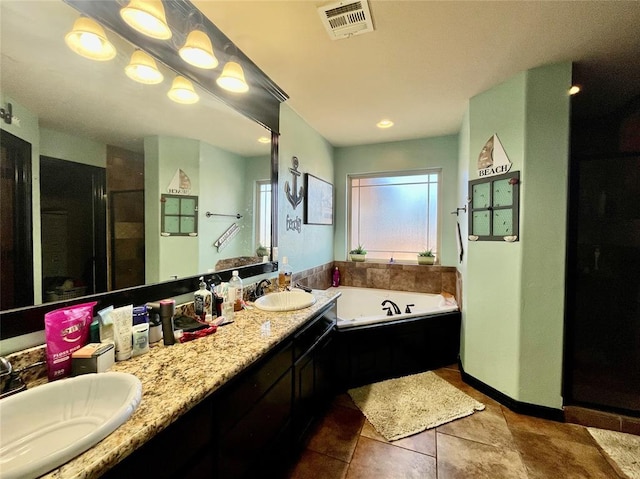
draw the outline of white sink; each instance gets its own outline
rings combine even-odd
[[[0,421],[2,432],[0,436],[0,475],[2,479],[17,478],[35,478],[52,470],[79,455],[109,435],[129,418],[141,401],[142,386],[138,378],[130,374],[115,372],[88,374],[51,382],[0,400]]]
[[[306,308],[314,304],[316,301],[315,297],[310,293],[297,289],[292,289],[294,290],[272,293],[268,294],[257,299],[254,304],[259,309],[267,311],[289,311]]]

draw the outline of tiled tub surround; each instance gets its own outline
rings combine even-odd
[[[315,289],[328,289],[331,285],[333,269],[337,266],[341,276],[341,285],[349,286],[396,290],[438,294],[444,291],[453,294],[458,299],[460,295],[461,284],[455,267],[396,263],[336,261],[295,273],[292,280]]]
[[[456,267],[393,263],[337,261],[333,264],[338,267],[341,274],[341,285],[363,287],[438,294],[444,291],[456,295]]]
[[[337,296],[334,292],[314,291],[317,302],[312,306],[302,310],[287,312],[265,312],[256,308],[235,313],[234,323],[219,328],[213,335],[165,348],[162,344],[150,348],[149,353],[115,364],[111,370],[132,373],[142,381],[143,393],[141,404],[128,421],[101,442],[81,455],[43,477],[55,479],[70,478],[91,478],[98,477],[148,441],[209,395],[264,355],[301,326]],[[26,365],[44,356],[44,348],[40,347],[9,356],[16,365]]]

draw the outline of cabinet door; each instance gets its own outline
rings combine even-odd
[[[222,435],[220,439],[218,459],[218,477],[226,479],[246,477],[248,472],[261,457],[262,453],[269,444],[286,426],[291,415],[292,401],[292,372],[290,368],[250,410],[246,415],[235,424],[226,434]],[[225,411],[220,409],[219,414],[224,415]]]
[[[294,440],[298,442],[302,440],[313,420],[314,414],[315,382],[315,363],[313,355],[309,354],[297,362],[294,368],[295,372],[294,403],[294,431],[295,435]]]

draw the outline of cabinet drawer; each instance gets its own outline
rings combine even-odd
[[[292,365],[292,345],[290,342],[271,354],[268,358],[261,361],[227,385],[218,395],[218,412],[220,432],[224,434],[247,413],[250,409],[273,385]]]

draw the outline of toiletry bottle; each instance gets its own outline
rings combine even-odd
[[[292,275],[292,270],[288,263],[288,257],[284,256],[281,263],[278,276],[278,286],[280,291],[287,291],[291,289]]]
[[[231,278],[228,285],[229,297],[229,301],[234,303],[234,311],[239,311],[242,309],[243,293],[243,284],[237,270],[233,270]]]
[[[133,331],[132,335],[133,337],[132,346],[133,344],[132,356],[137,356],[145,353],[149,351],[149,316],[147,306],[145,305],[133,308]]]
[[[340,284],[340,273],[338,267],[336,266],[333,272],[332,281],[332,286],[334,287],[338,287]]]
[[[163,300],[159,302],[160,315],[164,345],[171,345],[175,344],[174,327],[173,320],[175,312],[175,300]]]
[[[204,277],[200,277],[199,290],[194,293],[194,304],[195,314],[199,319],[204,320],[207,314],[212,315],[212,296],[211,292],[207,289]]]

